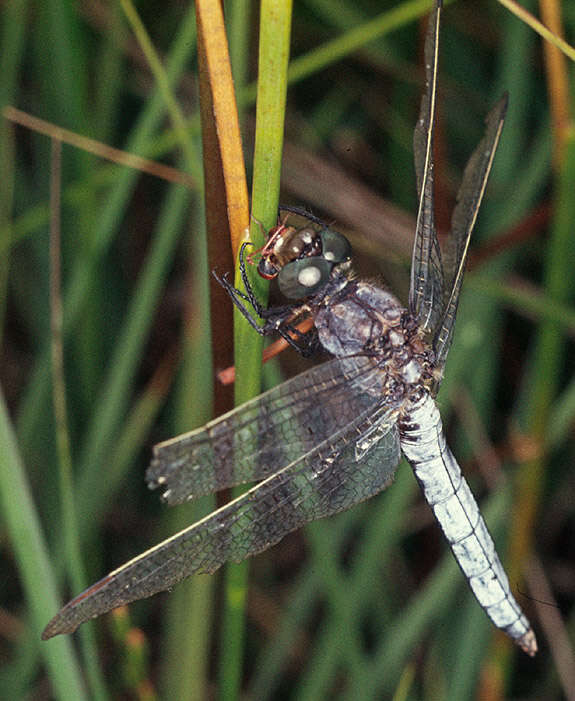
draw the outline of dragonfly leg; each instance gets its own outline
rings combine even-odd
[[[229,282],[227,273],[220,277],[215,271],[211,272],[255,331],[264,336],[278,334],[299,353],[304,357],[309,357],[317,351],[320,344],[314,329],[302,333],[295,325],[295,321],[299,315],[306,311],[297,305],[289,305],[279,306],[267,309],[260,304],[250,283],[247,273],[245,259],[245,248],[251,242],[245,242],[240,249],[240,272],[246,293],[236,288]],[[251,306],[255,315],[245,306],[245,301]],[[263,324],[258,323],[263,320]]]
[[[245,259],[245,247],[254,245],[251,241],[246,241],[241,246],[239,255],[240,261],[240,273],[242,281],[247,293],[248,300],[255,311],[260,318],[263,318],[265,310],[259,302],[254,292],[247,274],[247,271]]]
[[[262,325],[258,324],[258,319],[263,321],[263,314],[266,310],[259,304],[253,295],[247,295],[230,284],[227,278],[228,274],[220,276],[214,271],[212,271],[213,276],[224,289],[230,297],[235,305],[253,328],[261,335],[269,335],[276,330],[275,325],[268,320]],[[248,302],[253,308],[255,315],[245,306],[244,302]]]
[[[280,205],[278,217],[279,215],[281,218],[281,212],[284,211],[297,215],[320,226],[325,229],[328,226],[325,222],[314,215],[306,209],[298,206],[288,205]]]
[[[288,305],[271,309],[265,309],[257,301],[250,287],[247,295],[230,284],[227,278],[227,274],[220,276],[213,271],[214,277],[224,289],[247,321],[260,335],[267,336],[278,334],[304,357],[308,357],[317,351],[319,342],[316,334],[313,330],[303,333],[294,325],[293,321],[298,315],[298,310],[292,305]],[[247,302],[254,308],[255,316],[243,303]],[[264,324],[258,323],[260,319]]]
[[[309,357],[314,355],[319,349],[321,345],[318,338],[317,331],[313,328],[306,332],[302,332],[295,326],[287,323],[277,328],[278,334],[303,357]]]

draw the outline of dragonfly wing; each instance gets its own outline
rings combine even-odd
[[[443,367],[451,344],[461,286],[468,252],[470,238],[475,224],[502,129],[509,97],[505,94],[487,116],[485,135],[472,155],[466,167],[453,214],[451,231],[444,248],[444,268],[448,277],[447,294],[442,317],[435,333],[434,344],[437,367]]]
[[[328,436],[336,433],[352,422],[361,413],[377,405],[381,397],[364,391],[359,381],[369,384],[372,373],[382,373],[370,358],[358,357],[344,361],[336,358],[306,371],[198,429],[159,444],[154,449],[154,457],[146,476],[150,487],[162,489],[164,499],[171,504],[179,503],[195,497],[242,483],[264,479],[312,450]]]
[[[264,550],[308,522],[346,509],[374,495],[389,485],[400,458],[399,440],[395,414],[381,411],[379,416],[366,412],[343,431],[326,441],[298,460],[228,504],[114,571],[67,604],[48,625],[43,634],[44,639],[63,633],[73,632],[80,624],[117,607],[170,588],[182,579],[194,573],[212,573],[227,561],[238,561]]]
[[[414,158],[419,202],[411,269],[411,278],[409,300],[410,312],[425,330],[433,330],[443,309],[443,279],[441,257],[434,221],[434,180],[433,139],[436,97],[441,3],[437,3],[435,11],[430,19],[425,44],[425,60],[426,82],[418,120],[414,132]]]

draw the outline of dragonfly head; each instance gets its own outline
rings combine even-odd
[[[261,257],[258,264],[258,273],[266,279],[277,278],[279,287],[283,295],[290,299],[300,299],[314,294],[326,284],[329,279],[334,266],[350,259],[351,247],[347,239],[341,234],[326,227],[317,229],[310,225],[299,228],[285,225],[285,221],[269,231],[268,242],[261,251]]]

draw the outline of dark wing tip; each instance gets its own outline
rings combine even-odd
[[[45,641],[59,634],[59,631],[55,629],[54,623],[56,622],[54,617],[47,625],[44,629],[41,635],[41,640]]]
[[[114,573],[110,573],[79,594],[63,606],[60,610],[49,622],[42,633],[41,638],[46,640],[57,635],[73,633],[83,623],[121,606],[131,601],[122,596],[116,596],[113,605],[109,605],[104,599],[94,601],[100,590],[106,590],[107,586],[114,581]]]
[[[158,489],[162,490],[160,496],[161,501],[171,506],[189,501],[195,498],[196,494],[182,494],[182,490],[178,487],[177,480],[175,484],[173,478],[169,479],[170,475],[166,476],[165,465],[161,461],[154,459],[146,472],[146,482],[147,486],[150,490],[154,490]]]
[[[62,613],[68,608],[68,604],[56,614],[49,622],[44,629],[41,635],[41,639],[44,641],[61,634],[67,634],[75,632],[79,626],[81,622],[71,622],[70,620],[66,620]]]
[[[161,463],[156,455],[152,460],[145,473],[145,479],[147,487],[152,490],[159,488],[166,482],[166,478],[162,475]],[[154,453],[156,452],[154,448]]]
[[[169,502],[169,495],[171,491],[169,482],[173,475],[174,470],[173,457],[166,461],[166,454],[162,455],[162,443],[153,447],[153,458],[145,473],[145,480],[148,488],[151,490],[162,489],[161,500]]]

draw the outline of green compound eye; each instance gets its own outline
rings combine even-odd
[[[351,245],[344,235],[329,229],[325,229],[320,232],[320,236],[322,241],[322,257],[333,264],[337,264],[349,259],[351,256]]]
[[[314,294],[327,283],[334,266],[349,259],[351,255],[351,247],[347,239],[337,232],[329,229],[324,229],[317,234],[321,239],[321,254],[308,256],[285,264],[278,275],[278,282],[280,290],[285,297],[292,299],[299,299]]]
[[[308,257],[288,263],[283,267],[278,276],[278,282],[280,290],[284,296],[290,299],[299,299],[313,294],[326,284],[328,280],[334,264],[321,256]]]

